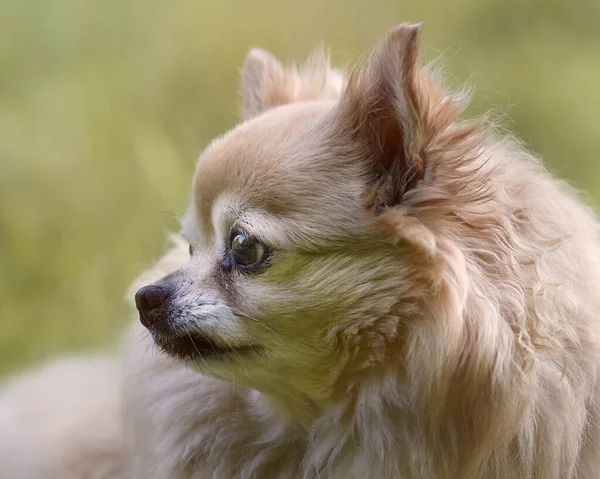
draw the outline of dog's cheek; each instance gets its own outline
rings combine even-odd
[[[240,274],[236,278],[232,278],[229,291],[223,294],[227,297],[228,306],[238,314],[238,318],[243,321],[250,337],[257,342],[266,346],[279,349],[285,346],[285,338],[289,332],[288,328],[282,328],[277,318],[286,312],[293,312],[296,301],[292,294],[275,284],[264,281],[264,277]]]
[[[349,282],[344,276],[345,264],[351,264],[351,259],[330,258],[325,256],[319,258],[312,255],[287,253],[279,256],[269,268],[260,274],[235,283],[240,303],[244,310],[268,324],[269,328],[315,343],[325,336],[328,329],[344,313]]]
[[[336,346],[332,331],[343,329],[362,330],[366,324],[388,313],[398,301],[398,293],[404,286],[398,283],[402,278],[402,258],[398,255],[398,262],[389,260],[395,256],[386,251],[377,251],[323,255],[308,255],[293,253],[280,254],[270,266],[259,274],[240,275],[233,281],[237,308],[251,318],[249,326],[254,337],[260,338],[261,342],[288,359],[295,356],[300,360],[308,360],[318,350],[321,360],[328,361]]]

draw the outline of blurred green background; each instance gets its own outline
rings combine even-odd
[[[373,46],[388,28],[404,20],[425,22],[423,58],[427,61],[443,54],[450,80],[456,86],[468,81],[478,87],[471,114],[493,108],[510,116],[507,128],[514,131],[559,174],[600,199],[600,2],[596,0],[404,0],[203,1],[101,0],[0,0],[0,375],[64,351],[83,351],[115,344],[132,315],[123,297],[132,278],[162,253],[167,232],[177,229],[177,214],[184,210],[195,158],[211,138],[236,123],[238,70],[249,47],[264,46],[285,60],[301,60],[320,42],[331,46],[334,62],[345,63]]]

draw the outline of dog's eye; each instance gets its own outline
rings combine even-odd
[[[190,257],[193,256],[194,252],[194,248],[190,243],[189,248],[189,253]]]
[[[246,235],[242,233],[236,233],[232,238],[230,249],[233,262],[239,266],[247,268],[257,265],[265,256],[266,248],[261,243],[250,238]]]

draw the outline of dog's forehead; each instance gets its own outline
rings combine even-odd
[[[194,180],[194,208],[204,226],[209,224],[215,202],[224,195],[237,197],[241,202],[276,215],[284,215],[304,210],[321,196],[333,197],[338,175],[342,183],[346,174],[339,162],[343,161],[331,146],[331,114],[333,102],[308,102],[278,108],[239,126],[211,144],[199,159]]]

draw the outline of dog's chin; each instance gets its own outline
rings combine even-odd
[[[234,361],[254,356],[259,356],[264,352],[260,346],[248,344],[236,345],[224,345],[203,335],[196,333],[186,333],[176,336],[157,334],[152,334],[155,343],[166,354],[176,359],[198,361]]]

